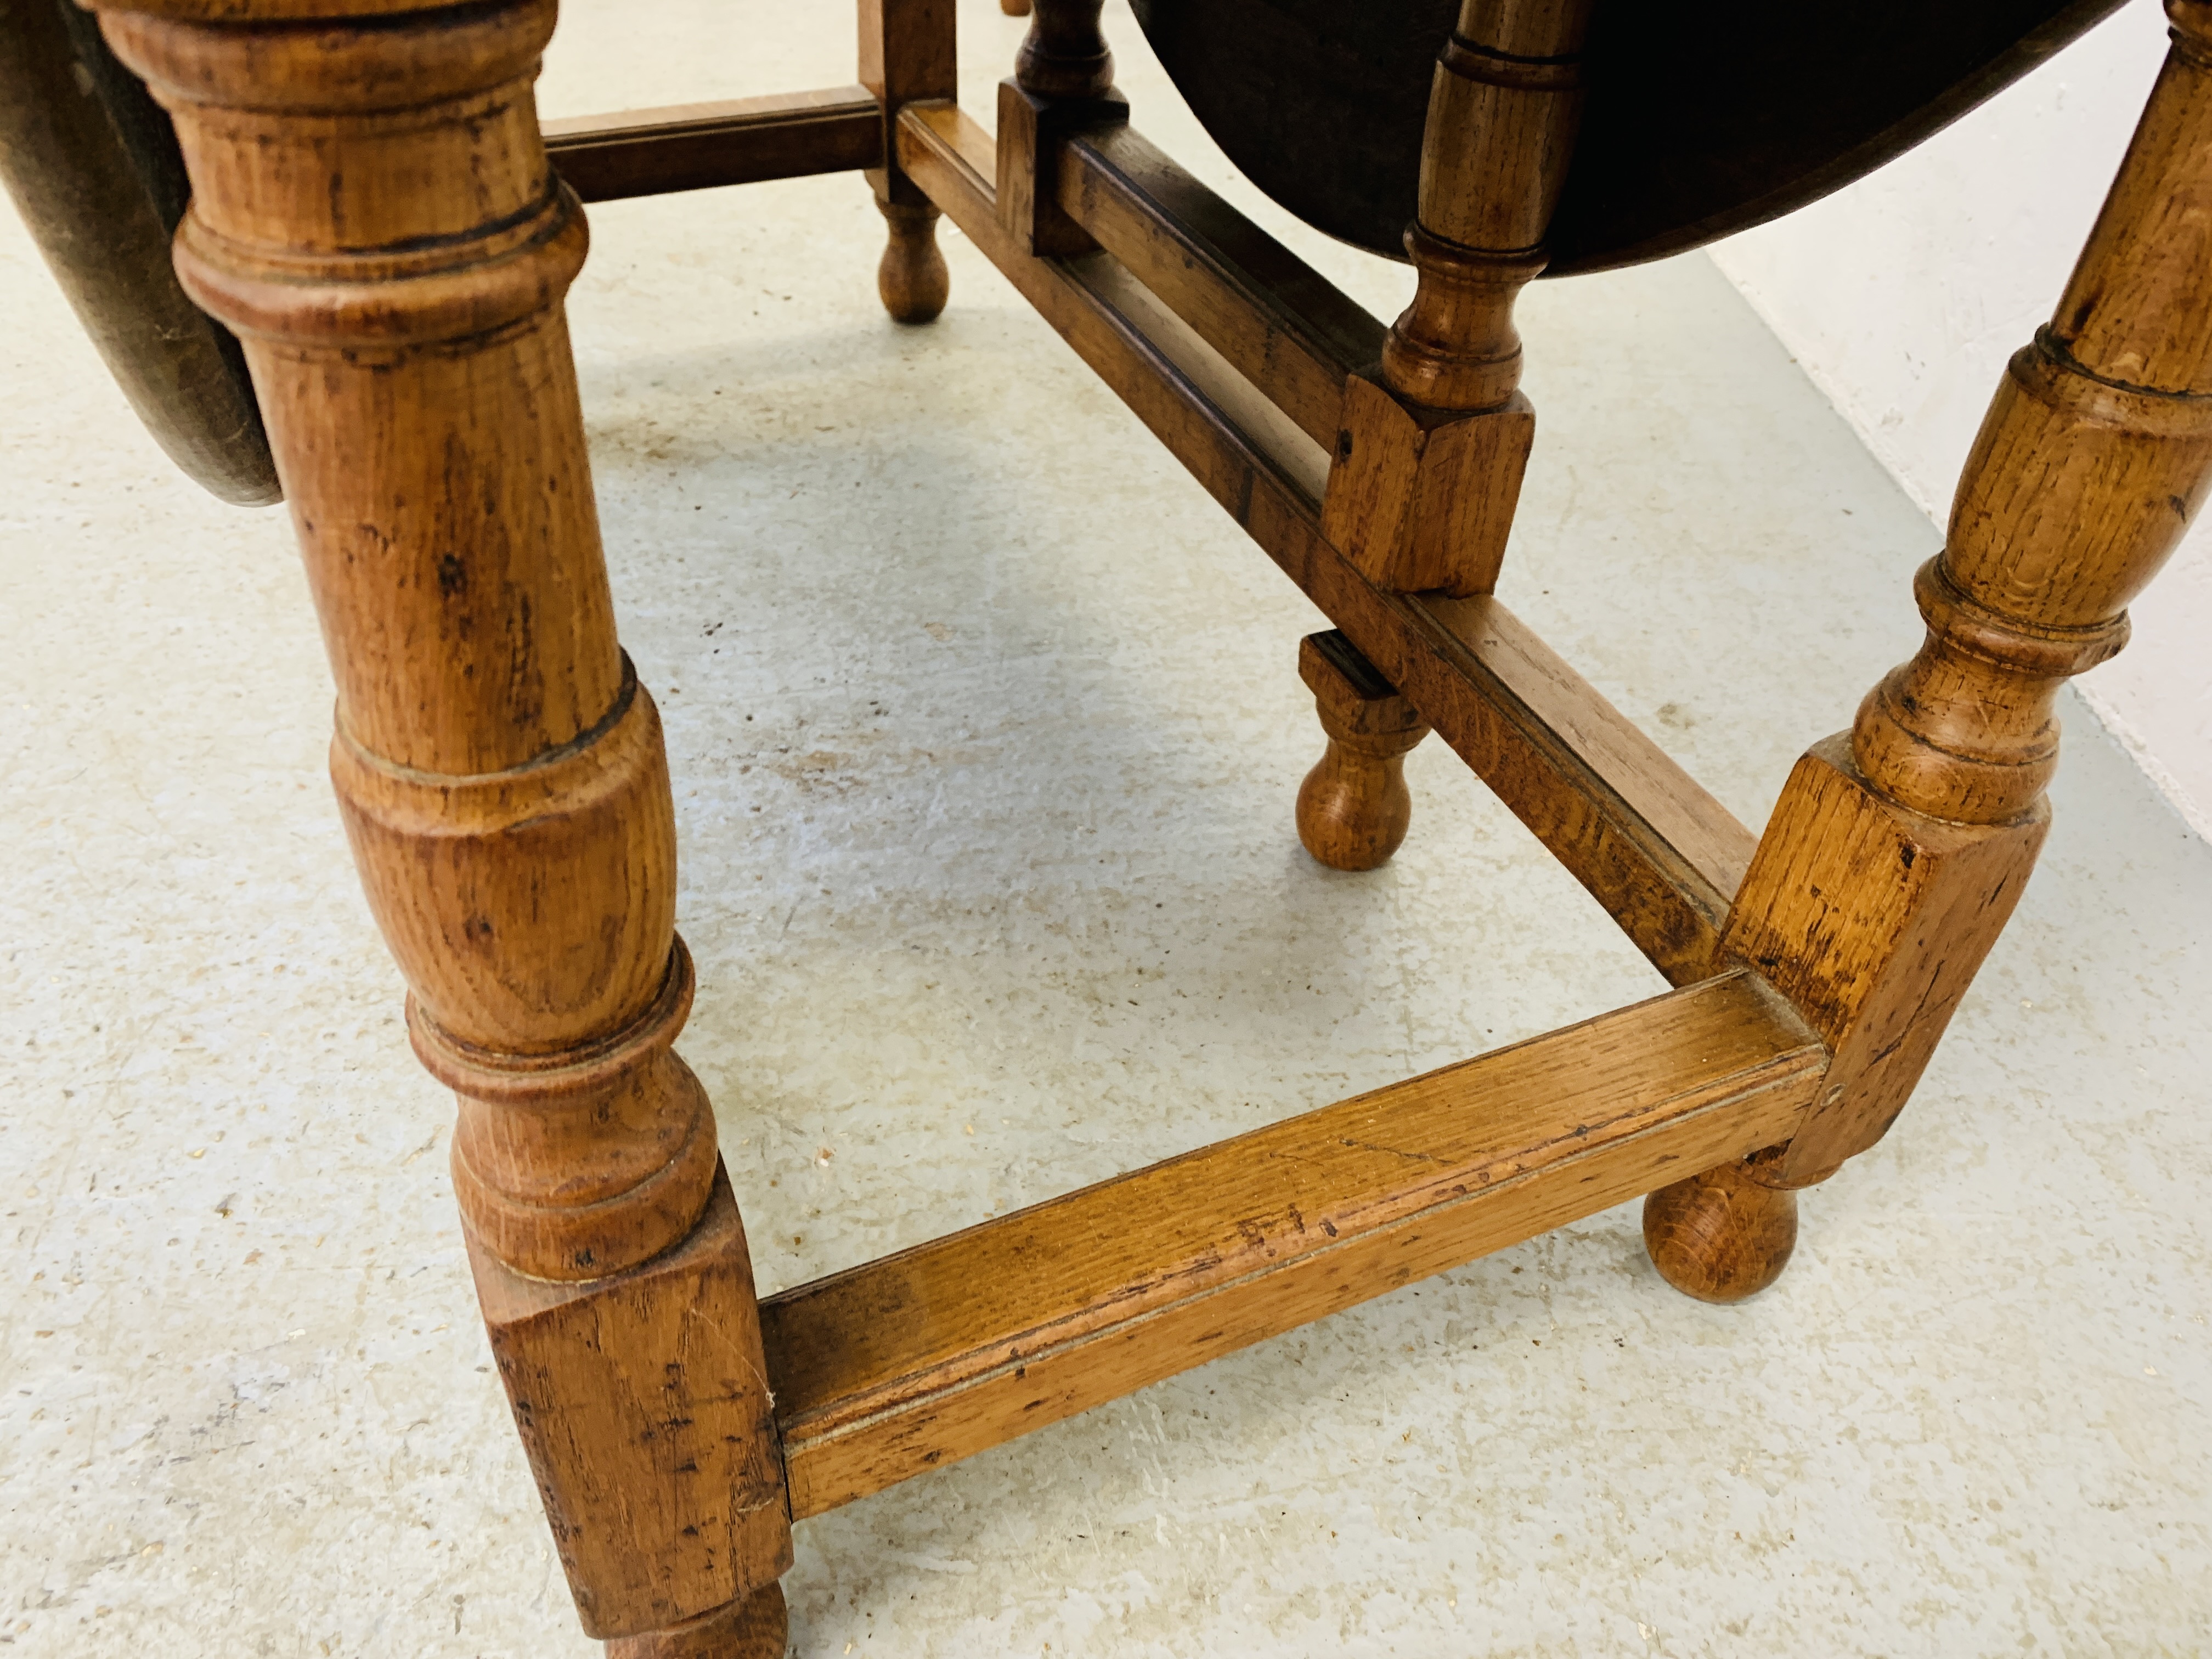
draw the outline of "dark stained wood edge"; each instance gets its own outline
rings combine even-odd
[[[1826,1054],[1792,1012],[1752,975],[1737,971],[1194,1152],[769,1298],[761,1313],[794,1519],[817,1514],[1316,1319],[1789,1138],[1819,1087]]]
[[[547,149],[559,173],[582,201],[590,203],[880,167],[884,163],[882,107],[865,87],[855,85],[816,91],[549,121],[542,125]]]
[[[1137,133],[1120,125],[1074,135],[1059,148],[1056,196],[1060,207],[1176,315],[1224,357],[1319,444],[1332,448],[1337,441],[1344,384],[1349,374],[1376,366],[1387,330],[1377,319]]]
[[[1392,594],[1369,583],[1320,532],[1318,501],[1327,477],[1327,453],[1109,257],[1039,261],[1019,252],[995,222],[990,137],[949,103],[909,106],[898,126],[902,165],[1291,577],[1583,884],[1651,961],[1677,985],[1704,977],[1755,838],[1672,760],[1491,598],[1454,600]]]
[[[251,507],[273,504],[283,495],[243,354],[234,337],[184,295],[172,264],[172,241],[190,194],[181,153],[170,118],[106,46],[94,16],[73,4],[19,3],[0,5],[0,179],[39,251],[121,392],[153,439],[186,475],[223,501]]]
[[[1823,164],[1753,195],[1677,225],[1652,230],[1613,245],[1587,247],[1576,244],[1558,246],[1544,276],[1556,278],[1620,269],[1680,254],[1781,218],[1826,197],[1908,153],[2040,66],[2119,7],[2120,0],[2075,0],[2023,36],[1936,98],[1844,149]],[[1648,60],[1630,58],[1631,73],[1647,78],[1654,73]],[[1581,228],[1570,222],[1559,228],[1570,234]],[[1400,257],[1394,248],[1384,248],[1386,257]]]

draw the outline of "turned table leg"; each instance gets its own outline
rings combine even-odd
[[[659,715],[617,644],[562,301],[586,251],[581,210],[547,164],[531,88],[556,15],[550,0],[516,0],[346,18],[327,0],[162,0],[157,14],[122,1],[101,15],[109,40],[174,115],[195,193],[176,251],[186,291],[242,338],[319,614],[338,696],[331,773],[367,896],[409,986],[408,1026],[417,1055],[458,1097],[452,1174],[491,1343],[586,1629],[598,1637],[638,1637],[738,1604],[724,1627],[762,1630],[791,1553],[787,1504],[746,1246],[702,1087],[672,1048],[692,1002],[692,964],[673,928],[676,846]]]
[[[1918,653],[1869,693],[1850,731],[1814,745],[1794,769],[1732,908],[1720,949],[1758,970],[1795,1006],[1833,1055],[1822,1092],[1792,1140],[1744,1167],[1653,1194],[1646,1220],[1655,1259],[1678,1285],[1747,1283],[1740,1261],[1787,1251],[1768,1212],[1716,1195],[1741,1177],[1781,1189],[1811,1186],[1876,1142],[1899,1115],[1960,1000],[2016,903],[2050,822],[2045,791],[2058,759],[2055,696],[2066,678],[2106,661],[2126,642],[2126,605],[2165,562],[2212,482],[2212,3],[2170,0],[2173,45],[2130,147],[2051,324],[2012,358],[1960,477],[1942,552],[1918,572],[1914,593],[1928,630]]]
[[[949,273],[936,237],[939,210],[896,164],[896,125],[898,110],[907,103],[957,96],[953,0],[860,0],[860,82],[877,96],[884,114],[884,165],[866,173],[887,228],[887,243],[878,269],[878,295],[890,315],[901,324],[926,324],[939,315],[949,298]]]
[[[1419,276],[1415,299],[1389,331],[1378,374],[1349,378],[1322,514],[1323,533],[1368,580],[1388,591],[1471,596],[1492,591],[1498,575],[1534,438],[1534,409],[1519,390],[1522,349],[1511,317],[1517,294],[1547,263],[1543,240],[1564,184],[1581,110],[1583,40],[1591,0],[1462,0],[1456,28],[1433,73],[1415,218],[1405,239]],[[1301,652],[1301,672],[1315,690],[1329,747],[1299,792],[1297,821],[1301,840],[1316,859],[1337,869],[1370,870],[1387,861],[1403,839],[1410,811],[1401,762],[1427,728],[1340,634],[1309,638]],[[1042,41],[1054,14],[1089,19],[1094,37],[1097,0],[1041,0],[1031,42]],[[1006,134],[1022,110],[1001,94],[1000,207],[1009,200]],[[1067,25],[1060,51],[1073,68],[1089,40]],[[1109,61],[1089,82],[1091,96],[1103,89]],[[1033,79],[1025,47],[1024,88]]]
[[[1374,870],[1388,861],[1404,841],[1411,815],[1411,799],[1403,778],[1403,759],[1430,730],[1421,718],[1340,632],[1328,631],[1301,641],[1300,674],[1313,693],[1328,746],[1305,779],[1297,794],[1296,820],[1301,842],[1315,860],[1334,869],[1353,872]]]
[[[1435,70],[1427,115],[1415,222],[1406,231],[1406,249],[1419,274],[1416,296],[1387,337],[1378,378],[1355,374],[1346,385],[1340,430],[1322,510],[1323,532],[1374,583],[1397,592],[1490,592],[1497,581],[1534,438],[1534,410],[1520,389],[1522,350],[1512,314],[1517,295],[1548,263],[1544,240],[1566,177],[1582,106],[1583,40],[1592,0],[1462,0],[1457,26]]]

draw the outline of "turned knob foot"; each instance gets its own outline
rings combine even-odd
[[[678,1625],[647,1633],[610,1639],[605,1644],[607,1659],[784,1659],[788,1642],[788,1612],[780,1583],[772,1581],[759,1590]]]
[[[922,324],[934,319],[942,311],[949,296],[949,271],[935,237],[939,210],[931,204],[911,205],[878,201],[878,206],[887,222],[890,234],[878,270],[878,293],[892,319],[903,324]]]
[[[1669,1285],[1706,1303],[1726,1304],[1746,1299],[1775,1283],[1791,1256],[1797,1237],[1796,1193],[1759,1184],[1747,1171],[1762,1155],[1755,1155],[1652,1192],[1646,1198],[1643,1218],[1645,1243],[1652,1261]]]
[[[1429,731],[1412,707],[1339,632],[1311,635],[1301,644],[1300,674],[1316,695],[1317,712],[1328,741],[1324,755],[1304,779],[1297,799],[1296,822],[1301,842],[1316,860],[1333,868],[1353,872],[1373,870],[1388,861],[1404,840],[1411,817],[1411,798],[1403,778],[1403,758]]]
[[[1297,799],[1296,822],[1300,840],[1311,856],[1328,867],[1350,872],[1370,871],[1385,864],[1403,842],[1411,817],[1411,797],[1403,778],[1402,754],[1376,756],[1357,749],[1333,736],[1322,757],[1304,779]]]

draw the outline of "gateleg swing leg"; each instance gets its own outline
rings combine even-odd
[[[1519,291],[1546,268],[1545,234],[1564,185],[1581,106],[1587,0],[1528,6],[1504,0],[1462,0],[1457,28],[1434,71],[1416,216],[1405,243],[1419,276],[1415,299],[1389,331],[1377,372],[1348,379],[1322,516],[1324,533],[1369,580],[1389,591],[1469,597],[1494,590],[1534,439],[1534,410],[1519,389],[1522,349],[1511,315]],[[1308,807],[1317,778],[1340,767],[1346,749],[1322,707],[1330,747],[1299,799],[1300,837],[1324,864],[1338,861],[1316,842],[1323,821]],[[1403,834],[1402,783],[1383,789],[1378,776],[1375,812],[1389,799]]]
[[[1723,1283],[1753,1290],[1771,1278],[1729,1264],[1788,1244],[1756,1205],[1716,1206],[1716,1180],[1792,1190],[1817,1183],[1878,1141],[1900,1113],[1972,977],[2012,911],[2045,836],[2059,742],[2054,701],[2063,681],[2109,659],[2126,642],[2126,605],[2166,562],[2212,482],[2212,4],[2170,0],[2174,42],[2120,170],[2051,323],[2010,360],[1955,493],[1943,550],[1917,573],[1914,593],[1928,631],[1918,653],[1869,693],[1850,731],[1814,745],[1794,769],[1738,894],[1720,941],[1723,955],[1756,969],[1796,1007],[1833,1054],[1823,1090],[1793,1139],[1730,1171],[1655,1191],[1645,1209],[1653,1258],[1670,1281],[1695,1295]]]
[[[896,164],[896,125],[900,109],[909,102],[953,99],[957,94],[953,0],[860,0],[860,82],[878,98],[884,123],[883,164],[866,172],[887,230],[886,245],[878,267],[878,295],[890,316],[901,324],[927,324],[940,314],[949,297],[949,272],[936,238],[940,211]]]
[[[675,834],[659,715],[617,644],[562,301],[586,252],[581,209],[547,163],[531,90],[556,15],[551,0],[514,0],[345,17],[325,0],[138,9],[124,0],[101,13],[107,37],[175,116],[194,191],[176,256],[188,292],[242,338],[321,621],[338,696],[331,773],[366,896],[408,984],[407,1025],[419,1058],[458,1097],[452,1176],[491,1344],[585,1629],[626,1654],[756,1659],[782,1652],[778,1578],[792,1560],[787,1504],[747,1246],[702,1087],[672,1048],[692,1004],[692,963],[674,930]]]

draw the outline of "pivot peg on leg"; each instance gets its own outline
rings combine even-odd
[[[1757,1174],[1778,1172],[1780,1148],[1775,1147],[1654,1191],[1647,1196],[1643,1214],[1644,1241],[1653,1264],[1671,1285],[1696,1299],[1716,1304],[1741,1302],[1777,1281],[1793,1253],[1798,1232],[1796,1191],[1762,1184]]]
[[[889,239],[878,270],[878,294],[891,319],[903,325],[932,322],[944,309],[949,296],[949,273],[935,236],[939,211],[934,205],[878,201],[889,228]]]
[[[1403,777],[1403,757],[1425,737],[1429,726],[1342,633],[1334,630],[1305,637],[1301,644],[1299,672],[1316,696],[1317,712],[1329,742],[1323,757],[1304,781],[1297,801],[1297,825],[1303,845],[1316,860],[1333,868],[1353,872],[1373,870],[1386,863],[1404,840],[1411,816],[1411,799]]]

